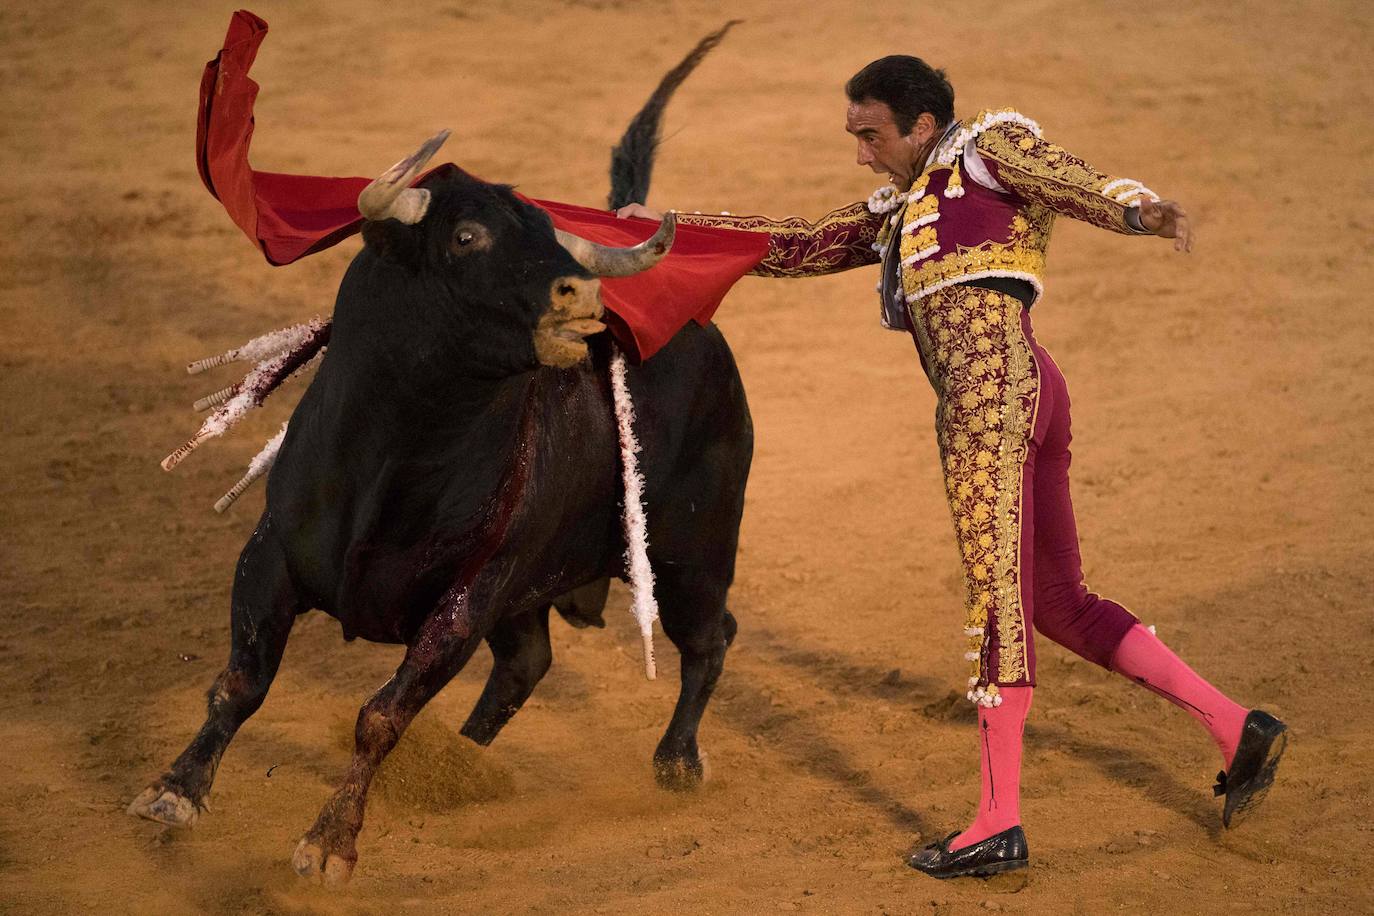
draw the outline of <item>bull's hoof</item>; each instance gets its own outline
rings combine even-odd
[[[292,857],[292,866],[298,875],[328,885],[343,885],[349,881],[356,863],[356,854],[326,853],[321,845],[307,836],[301,839]]]
[[[127,809],[128,814],[151,820],[168,826],[190,828],[196,824],[200,813],[200,807],[195,802],[160,784],[153,784],[133,800]]]
[[[654,761],[655,776],[660,788],[682,792],[695,790],[710,779],[709,755],[702,751],[696,760],[682,757],[656,757]]]

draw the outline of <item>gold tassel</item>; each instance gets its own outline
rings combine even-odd
[[[943,195],[947,198],[958,198],[964,196],[964,189],[962,183],[959,166],[956,161],[951,167],[951,174],[946,188]]]

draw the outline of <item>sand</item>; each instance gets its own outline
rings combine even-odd
[[[1294,738],[1269,802],[1237,831],[1222,831],[1210,786],[1220,758],[1186,714],[1045,642],[1026,744],[1023,814],[1035,862],[1017,881],[936,883],[904,867],[902,853],[968,821],[978,789],[972,711],[951,695],[964,677],[958,564],[934,457],[933,400],[908,338],[879,329],[871,269],[812,281],[742,281],[718,314],[748,386],[758,438],[732,606],[741,630],[702,732],[714,779],[694,796],[659,791],[648,761],[677,695],[672,650],[662,642],[660,680],[644,681],[625,589],[614,589],[604,632],[554,625],[555,668],[497,742],[479,754],[456,734],[490,667],[485,651],[427,708],[373,792],[354,882],[339,893],[300,882],[288,857],[344,769],[356,708],[399,662],[398,648],[342,642],[336,623],[318,612],[299,620],[271,696],[229,749],[199,827],[181,834],[124,815],[126,803],[177,754],[201,722],[205,691],[226,657],[231,569],[262,505],[259,486],[222,517],[209,509],[291,410],[292,393],[167,475],[156,463],[195,429],[189,403],[230,377],[186,377],[181,366],[263,331],[326,313],[356,240],[287,268],[270,268],[198,182],[191,153],[200,66],[219,48],[229,5],[30,3],[0,11],[4,242],[0,243],[0,519],[0,910],[17,913],[877,913],[1364,912],[1374,910],[1371,795],[1374,542],[1371,105],[1374,15],[1363,2],[1142,5],[1059,0],[984,5],[571,2],[268,3],[255,9],[273,25],[254,74],[263,85],[253,159],[260,168],[323,174],[376,174],[441,126],[455,129],[446,156],[533,195],[596,205],[605,199],[608,148],[656,80],[697,38],[733,15],[747,20],[688,82],[669,111],[651,205],[818,216],[873,189],[842,129],[844,78],[882,53],[916,52],[949,69],[961,112],[1015,105],[1073,152],[1185,203],[1200,227],[1196,253],[1061,222],[1036,331],[1067,373],[1075,400],[1074,488],[1090,585],[1130,607],[1184,657],[1238,700],[1282,715]]]

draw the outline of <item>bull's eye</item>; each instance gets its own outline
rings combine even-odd
[[[468,220],[460,223],[455,227],[451,237],[450,251],[455,255],[465,255],[475,251],[484,250],[490,247],[491,237],[486,227],[477,222]]]

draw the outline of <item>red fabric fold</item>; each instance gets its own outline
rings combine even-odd
[[[196,155],[201,179],[243,232],[258,245],[270,264],[283,265],[331,246],[359,231],[362,222],[355,201],[370,179],[358,177],[323,177],[254,171],[247,160],[254,127],[253,106],[260,86],[247,76],[269,25],[251,12],[240,10],[232,16],[221,52],[206,65],[201,83]],[[656,267],[634,277],[602,279],[602,298],[610,314],[608,324],[625,352],[636,361],[649,358],[691,319],[703,324],[710,320],[729,288],[765,255],[768,244],[767,234],[679,225],[673,249]],[[657,227],[651,221],[618,219],[610,212],[563,203],[523,198],[547,211],[557,227],[605,245],[632,245],[649,238]]]

